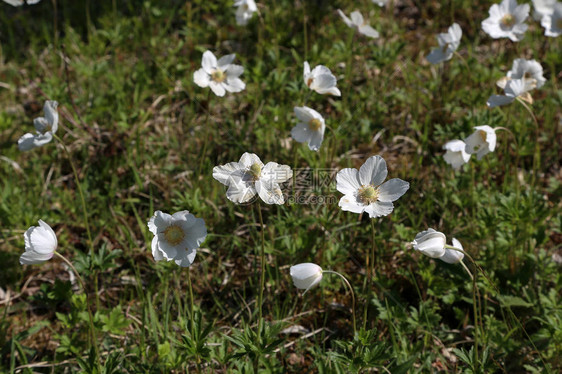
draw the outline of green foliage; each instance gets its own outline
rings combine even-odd
[[[561,38],[545,38],[540,24],[528,18],[529,29],[521,42],[491,39],[481,31],[480,22],[487,17],[491,1],[396,1],[383,9],[368,1],[258,1],[260,13],[245,26],[236,26],[232,1],[143,0],[105,1],[47,0],[17,8],[0,1],[0,252],[0,372],[198,372],[309,372],[334,373],[386,371],[394,373],[463,372],[559,372],[562,368],[561,252],[562,232],[560,165]],[[298,168],[327,169],[329,182],[311,188],[312,195],[334,198],[325,204],[295,203],[263,207],[266,244],[266,284],[263,307],[265,323],[252,317],[257,297],[260,238],[255,207],[235,205],[225,198],[225,188],[212,178],[212,167],[238,160],[243,152],[257,153],[262,159]],[[375,276],[369,289],[366,280],[366,254],[372,246],[368,219],[339,209],[334,177],[338,169],[360,166],[367,157],[380,154],[386,159],[390,177],[410,181],[410,190],[396,203],[392,215],[375,220]],[[189,315],[187,277],[173,262],[155,264],[151,256],[151,235],[146,224],[156,209],[171,213],[186,209],[205,220],[209,233],[191,269],[196,310],[193,327]],[[474,326],[472,283],[462,266],[424,258],[409,246],[416,233],[430,226],[460,240],[490,279],[478,274],[476,308],[483,318]],[[499,92],[494,83],[508,72],[515,58],[537,59],[543,66],[547,83],[532,93],[537,124],[518,101],[499,109],[486,109],[486,98]],[[23,154],[16,146],[19,137],[32,130],[45,98],[59,101],[60,126],[57,133],[69,148],[85,194],[94,250],[90,252],[76,183],[68,159],[55,142]],[[86,291],[78,290],[65,267],[55,258],[42,265],[21,267],[17,261],[24,247],[23,232],[42,218],[57,232],[59,250],[73,262],[86,284]],[[207,48],[219,56],[236,53],[235,63],[244,66],[245,91],[220,98],[193,84],[193,76]],[[290,281],[289,266],[305,261],[348,274],[356,294],[357,324],[363,326],[363,308],[368,299],[366,329],[351,335],[350,296],[326,276],[322,286],[301,297]],[[454,172],[442,159],[444,142],[465,137],[482,124],[502,126],[494,152]],[[289,138],[296,121],[292,108],[306,104],[324,115],[327,127],[322,148],[316,153]],[[303,61],[328,66],[337,77],[342,98],[308,93],[302,81]],[[457,56],[434,67],[423,58],[452,21],[460,24],[464,33]],[[348,14],[357,8],[381,35],[376,41],[355,34],[337,16],[338,7]],[[90,346],[87,298],[91,305],[102,358],[100,367]],[[23,367],[45,361],[55,365],[51,368]],[[481,332],[477,353],[474,347],[474,332]],[[299,327],[296,334],[282,330],[286,326]],[[478,269],[464,258],[473,274]],[[284,190],[294,193],[290,181]]]

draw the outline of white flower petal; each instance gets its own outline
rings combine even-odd
[[[368,213],[370,218],[375,218],[388,215],[389,214],[393,211],[393,206],[392,202],[389,202],[377,201],[369,205],[364,208],[364,211]]]
[[[151,244],[152,254],[154,258],[155,261],[160,261],[164,259],[165,258],[162,251],[159,249],[158,244],[158,237],[156,236],[154,236]]]
[[[394,178],[389,180],[382,184],[379,188],[379,194],[378,199],[383,202],[391,202],[395,201],[403,195],[404,195],[409,188],[409,183],[398,178]]]
[[[236,77],[227,77],[226,81],[223,83],[224,87],[227,91],[232,92],[234,93],[243,91],[246,87],[244,82],[240,79]]]
[[[358,32],[366,36],[373,38],[379,38],[379,32],[373,28],[369,25],[363,25],[358,27]]]
[[[307,291],[315,286],[321,282],[323,274],[322,273],[323,271],[321,267],[315,264],[311,263],[303,263],[297,265],[291,266],[290,270],[290,274],[293,280],[295,286],[300,289],[305,289]]]
[[[444,255],[445,253],[446,238],[444,234],[433,229],[429,228],[428,230],[418,233],[412,243],[415,249],[430,257],[434,258],[438,258]]]
[[[209,85],[211,89],[216,96],[222,97],[225,95],[226,91],[224,86],[223,85],[223,84],[215,82],[216,81],[211,80],[209,83]]]
[[[345,195],[349,195],[354,196],[358,191],[362,184],[360,181],[357,169],[351,168],[346,168],[339,171],[336,176],[336,187],[338,191]]]
[[[231,64],[226,71],[226,74],[228,78],[238,78],[244,72],[244,68],[243,67],[239,65]]]
[[[195,259],[197,251],[193,250],[189,251],[183,250],[179,256],[174,259],[176,264],[181,267],[187,267],[191,266]]]
[[[227,198],[231,201],[238,204],[246,203],[250,201],[257,193],[254,186],[250,184],[244,182],[241,180],[234,183],[231,183],[226,193]]]
[[[225,165],[215,166],[213,169],[213,178],[225,185],[228,186],[233,183],[239,183],[242,179],[245,173],[245,169],[244,166],[237,162],[231,162]]]
[[[362,185],[370,184],[374,186],[379,186],[386,179],[388,171],[387,170],[386,162],[381,156],[377,155],[378,156],[373,156],[366,160],[366,162],[360,167],[359,174],[359,179]]]
[[[296,141],[302,143],[306,142],[308,143],[312,135],[312,131],[310,129],[308,124],[303,123],[299,123],[294,127],[292,128],[291,133],[292,138]]]
[[[258,163],[263,170],[264,165],[260,159],[256,154],[247,152],[240,157],[239,163],[245,168],[249,168],[254,164]]]
[[[356,198],[352,195],[344,195],[340,200],[338,205],[341,209],[345,211],[349,211],[355,213],[362,213],[366,208],[367,207],[363,204],[358,202]]]
[[[204,88],[209,86],[211,80],[211,76],[203,69],[202,68],[198,70],[193,74],[193,76],[194,82],[200,87]]]
[[[202,57],[202,67],[206,73],[210,75],[216,70],[217,66],[217,60],[215,56],[211,51],[207,50],[208,51],[205,51]]]
[[[285,182],[293,176],[293,173],[289,165],[281,165],[275,162],[269,162],[263,167],[261,175],[260,180],[267,180],[267,181],[271,180],[277,183],[281,183]]]
[[[258,194],[263,201],[268,204],[276,204],[280,205],[284,203],[284,198],[281,190],[277,182],[276,183],[273,179],[269,180],[265,180],[261,179],[255,182],[255,187]]]
[[[218,59],[217,63],[217,67],[224,71],[224,70],[228,69],[230,64],[234,61],[235,57],[235,54],[228,54],[230,55],[226,55]]]
[[[486,103],[488,107],[493,108],[493,107],[502,106],[510,103],[514,101],[515,99],[514,97],[510,97],[502,95],[491,95]]]

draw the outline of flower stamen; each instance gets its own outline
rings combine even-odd
[[[322,124],[320,120],[315,118],[311,120],[310,120],[308,124],[310,130],[314,131],[318,131],[321,127]]]
[[[358,196],[360,201],[365,204],[370,204],[375,202],[378,200],[379,192],[378,188],[376,188],[371,185],[364,185],[359,189]]]
[[[226,78],[226,76],[222,70],[218,69],[211,74],[211,76],[212,80],[218,83],[222,83]]]
[[[164,230],[164,236],[166,240],[170,245],[175,246],[176,246],[182,242],[185,237],[185,234],[183,230],[177,225],[171,225]]]
[[[252,164],[249,170],[250,174],[253,176],[254,180],[258,180],[260,178],[261,174],[262,167],[259,163],[255,163],[253,164]]]
[[[510,14],[508,13],[503,16],[500,21],[500,25],[504,27],[505,28],[510,28],[514,25],[516,21],[514,17]]]

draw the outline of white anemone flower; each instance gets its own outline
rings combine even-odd
[[[379,38],[379,33],[367,23],[364,19],[362,15],[359,11],[355,11],[351,13],[349,19],[339,8],[337,11],[340,16],[348,27],[356,29],[359,33],[372,38]]]
[[[518,5],[516,0],[504,0],[499,4],[493,4],[489,10],[489,17],[482,22],[482,27],[484,31],[494,39],[506,37],[515,42],[521,41],[528,26],[528,25],[524,23],[529,14],[530,8],[529,4]]]
[[[495,129],[487,125],[477,126],[475,128],[476,131],[466,138],[464,141],[466,145],[465,149],[466,153],[471,154],[477,154],[477,159],[480,160],[487,154],[494,151],[496,146],[497,137],[495,131]]]
[[[217,60],[215,56],[211,51],[207,50],[203,55],[202,60],[202,68],[196,71],[193,76],[195,83],[202,88],[209,87],[215,94],[220,97],[224,96],[226,92],[239,92],[245,89],[245,83],[239,77],[244,71],[244,67],[232,63],[235,58],[235,54],[231,54],[224,56]]]
[[[462,261],[465,255],[461,252],[453,249],[445,248],[445,252],[439,259],[445,262],[450,264],[454,264],[458,263]],[[452,245],[453,247],[458,249],[463,250],[463,246],[456,238],[452,238]]]
[[[326,66],[320,65],[317,66],[311,71],[309,63],[306,60],[304,63],[304,70],[303,74],[305,83],[310,89],[315,91],[320,94],[330,94],[336,96],[341,96],[340,90],[336,87],[337,83],[337,79]]]
[[[545,36],[552,37],[559,37],[562,33],[562,2],[557,2],[554,6],[553,13],[549,15],[544,16],[541,21],[541,24],[545,30]]]
[[[338,172],[336,178],[337,186],[337,190],[345,195],[338,201],[342,210],[357,213],[367,212],[371,218],[385,216],[391,213],[394,207],[392,202],[401,197],[409,188],[409,183],[398,178],[394,178],[384,182],[387,176],[387,166],[385,160],[379,155],[371,157],[361,166],[359,170],[352,168],[343,169]]]
[[[2,0],[5,2],[15,7],[20,6],[21,6],[24,4],[24,0]],[[25,2],[29,5],[37,4],[40,0],[28,0]]]
[[[459,170],[461,166],[467,163],[472,155],[465,151],[467,145],[461,140],[453,140],[446,143],[443,147],[446,151],[443,157],[446,163],[451,165],[455,170]]]
[[[432,258],[438,258],[442,257],[445,253],[446,237],[443,233],[437,231],[431,228],[427,230],[418,233],[412,243],[415,250],[422,252],[423,254]]]
[[[25,251],[20,258],[20,264],[25,265],[40,264],[52,258],[57,247],[58,243],[56,235],[52,228],[48,224],[41,220],[38,220],[39,226],[32,226],[24,233],[25,247]]]
[[[319,284],[322,279],[323,275],[323,271],[321,267],[313,263],[302,263],[290,267],[290,274],[293,280],[295,286],[300,289],[304,289],[305,293],[310,289],[314,287]]]
[[[557,0],[532,0],[533,5],[534,9],[534,13],[533,16],[535,20],[539,21],[545,16],[550,16],[554,11],[555,4],[557,3]]]
[[[388,2],[388,0],[372,0],[373,3],[381,7],[385,6]]]
[[[534,79],[536,84],[536,88],[540,88],[545,84],[546,80],[543,75],[543,69],[541,65],[538,61],[534,60],[528,60],[521,58],[519,58],[513,61],[512,69],[508,71],[507,76],[501,79],[497,83],[497,85],[502,88],[505,88],[508,80],[513,79],[523,79],[525,80]],[[533,84],[531,80],[531,85]]]
[[[440,48],[434,48],[431,52],[426,58],[430,63],[435,64],[445,61],[450,60],[455,52],[459,46],[462,35],[462,30],[458,24],[454,23],[453,25],[449,27],[447,33],[442,33],[438,34],[437,39]]]
[[[268,162],[265,166],[256,154],[245,152],[238,162],[231,162],[225,165],[215,166],[213,169],[213,177],[220,182],[228,187],[226,195],[228,199],[235,203],[239,204],[248,202],[257,194],[266,204],[284,204],[284,198],[279,184],[285,182],[292,177],[293,173],[291,169],[288,165],[281,165],[275,162]]]
[[[302,143],[307,143],[310,150],[318,151],[322,143],[325,130],[325,122],[322,116],[317,111],[305,106],[303,107],[295,107],[294,112],[299,121],[295,127],[291,131],[291,135],[295,141]]]
[[[494,95],[490,96],[487,102],[488,107],[492,108],[494,107],[506,105],[512,102],[516,99],[518,99],[532,104],[533,101],[531,96],[528,91],[533,90],[536,86],[536,80],[531,78],[527,79],[523,78],[524,79],[510,79],[506,82],[504,90],[505,95]]]
[[[18,148],[22,151],[28,151],[34,148],[42,146],[50,142],[52,139],[58,128],[58,122],[59,116],[57,111],[58,103],[57,101],[45,101],[44,108],[43,108],[45,117],[39,117],[34,119],[34,126],[36,130],[36,134],[28,133],[24,134],[18,141]]]
[[[155,261],[160,261],[164,259],[168,261],[174,260],[176,264],[182,267],[189,267],[194,261],[196,255],[196,251],[207,236],[207,231],[204,220],[196,217],[188,211],[184,210],[171,215],[157,210],[148,222],[148,228],[154,235],[152,242],[152,253]]]
[[[252,17],[255,12],[257,12],[257,6],[254,0],[236,0],[234,6],[237,7],[236,14],[236,20],[237,24],[242,26],[247,25],[248,22]]]

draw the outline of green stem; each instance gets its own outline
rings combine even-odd
[[[478,327],[478,315],[476,297],[476,291],[477,283],[476,285],[477,271],[472,278],[472,283],[473,287],[472,294],[473,301],[474,329],[474,345],[475,367],[475,372],[478,372],[479,356],[479,347],[478,340],[479,336]]]
[[[57,251],[53,253],[66,263],[72,270],[76,276],[86,297],[86,303],[88,314],[89,319],[91,344],[93,345],[96,355],[97,359],[97,363],[99,372],[101,372],[101,358],[97,342],[97,335],[95,329],[94,323],[94,319],[91,310],[91,308],[83,279],[78,272],[71,262],[65,257]]]
[[[547,366],[541,353],[536,346],[517,316],[514,313],[509,305],[504,305],[504,304],[501,298],[501,292],[489,277],[482,267],[477,263],[471,255],[464,251],[449,245],[445,245],[445,249],[446,248],[460,252],[466,256],[473,264],[478,271],[482,274],[489,284],[494,290],[498,296],[498,299],[500,303],[500,307],[505,307],[508,311],[510,315],[517,323],[519,327],[523,332],[533,348],[538,355],[541,362],[547,373],[551,372],[549,367]]]
[[[260,263],[260,285],[258,297],[258,338],[259,338],[261,331],[262,312],[263,294],[265,283],[265,232],[261,210],[261,205],[262,204],[258,203],[258,213],[261,229],[261,240]]]
[[[323,270],[322,273],[326,273],[335,274],[339,276],[350,291],[352,299],[352,319],[354,335],[356,334],[356,327],[355,306],[355,297],[353,289],[349,281],[341,274],[335,271],[327,270]]]
[[[210,135],[209,122],[211,107],[210,102],[211,104],[211,91],[210,88],[208,93],[207,100],[207,107],[205,123],[204,134],[204,142],[202,151],[200,159],[199,167],[196,175],[200,175],[203,165],[204,160],[205,162],[207,148]]]
[[[371,292],[372,280],[374,276],[375,248],[376,243],[375,240],[376,233],[375,229],[374,220],[370,218],[371,232],[371,239],[372,243],[370,252],[367,252],[366,260],[367,276],[367,286],[365,291],[364,289],[366,301],[364,307],[363,324],[363,328],[366,329],[369,305],[370,305],[370,296]]]
[[[187,269],[188,277],[189,299],[190,297],[189,309],[190,317],[191,329],[191,333],[193,337],[194,331],[194,299],[192,285],[191,274],[189,266]]]
[[[534,187],[538,176],[538,171],[540,163],[540,156],[539,133],[539,125],[537,119],[532,110],[524,101],[517,99],[525,108],[529,113],[534,123],[535,127],[535,148],[533,158],[533,173],[531,181],[531,185]]]
[[[71,155],[66,146],[60,137],[53,133],[53,137],[61,144],[72,168],[75,180],[80,196],[83,214],[83,217],[87,233],[91,254],[93,256],[94,249],[93,246],[93,242],[92,238],[88,219],[88,215],[84,196],[78,174]]]

